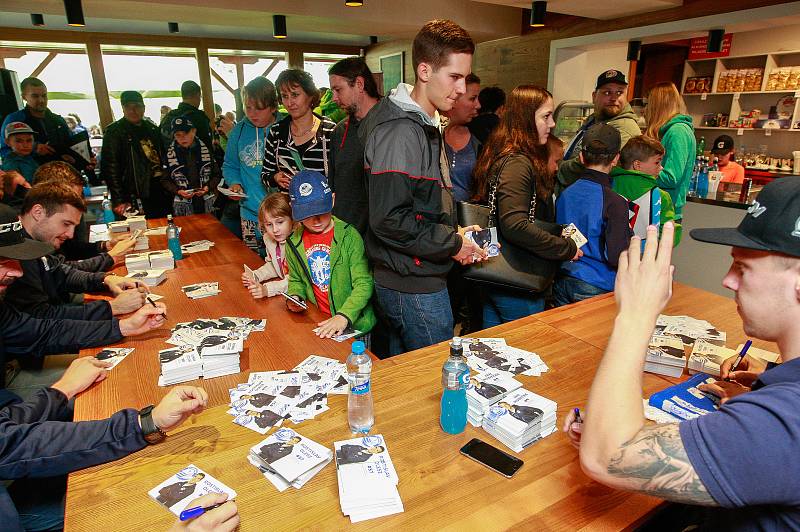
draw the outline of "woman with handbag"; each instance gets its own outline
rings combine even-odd
[[[559,263],[565,260],[577,260],[582,254],[573,240],[560,236],[560,227],[554,224],[555,212],[553,201],[554,175],[548,168],[549,155],[547,145],[550,131],[555,125],[552,117],[554,108],[552,96],[546,89],[531,85],[522,85],[512,91],[506,103],[506,110],[499,125],[492,133],[476,164],[473,190],[478,198],[489,202],[489,226],[496,226],[501,244],[503,261],[507,264],[505,278],[488,281],[483,290],[483,327],[489,327],[524,317],[544,310],[546,297]],[[492,260],[486,264],[492,268]]]

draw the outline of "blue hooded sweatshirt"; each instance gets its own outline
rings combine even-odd
[[[258,221],[258,209],[266,194],[261,179],[261,174],[265,148],[266,138],[269,132],[270,126],[257,128],[249,119],[245,118],[234,126],[228,137],[224,162],[222,168],[224,180],[227,187],[237,184],[241,186],[248,197],[240,201],[240,210],[242,218],[251,221]]]

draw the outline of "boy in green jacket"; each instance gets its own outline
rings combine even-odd
[[[367,334],[377,322],[370,303],[373,290],[373,281],[365,254],[362,238],[355,228],[332,215],[334,196],[325,177],[319,172],[304,170],[295,175],[291,180],[289,191],[293,219],[303,224],[287,240],[287,257],[289,268],[288,295],[303,301],[312,301],[324,315],[331,316],[318,324],[317,335],[324,338],[330,338],[341,334],[349,327]],[[287,306],[292,312],[302,312],[304,307],[288,299]]]
[[[661,162],[666,150],[659,141],[645,136],[638,136],[629,140],[622,150],[620,156],[620,165],[611,170],[612,189],[629,201],[629,214],[631,228],[636,236],[640,237],[644,247],[648,225],[657,225],[660,229],[667,222],[674,219],[674,208],[669,194],[656,186],[656,178],[662,169]],[[676,224],[675,246],[678,242],[680,233]]]

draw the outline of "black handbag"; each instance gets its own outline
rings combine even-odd
[[[498,239],[502,246],[500,255],[480,263],[469,265],[464,273],[464,278],[472,281],[534,293],[540,293],[546,291],[552,283],[561,261],[546,259],[510,242],[504,238],[497,224],[497,205],[496,194],[499,177],[508,159],[507,156],[500,166],[489,193],[489,207],[466,202],[457,202],[459,224],[463,226],[478,225],[482,228],[497,227]],[[561,236],[562,225],[535,220],[534,215],[536,204],[536,193],[534,188],[528,218],[530,222],[550,234]]]

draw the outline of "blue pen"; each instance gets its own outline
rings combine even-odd
[[[187,509],[181,512],[179,518],[180,521],[186,521],[200,516],[207,512],[217,508],[225,502],[206,507],[199,506]]]
[[[574,422],[577,423],[583,423],[583,421],[581,417],[579,408],[575,406],[574,411],[575,417]]]
[[[748,339],[745,343],[737,358],[731,368],[729,374],[735,371],[745,356],[752,344],[752,340]]]

